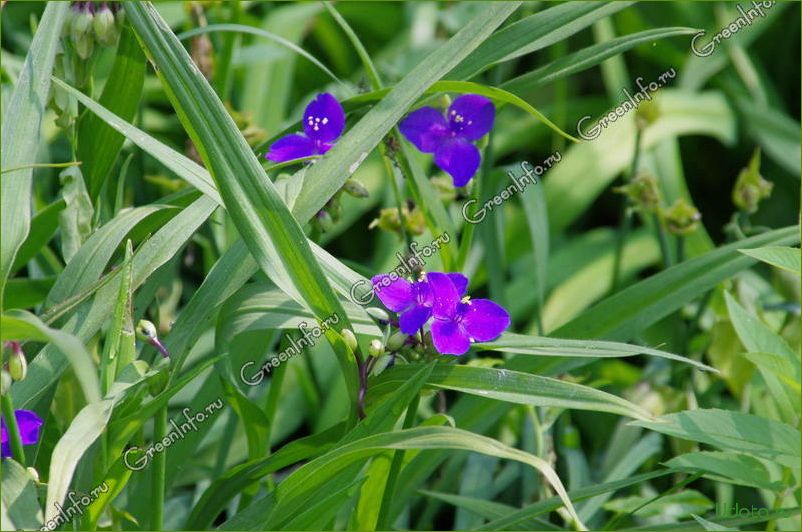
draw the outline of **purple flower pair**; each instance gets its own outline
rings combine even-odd
[[[433,107],[423,107],[409,114],[399,125],[400,131],[421,152],[434,154],[434,161],[437,166],[452,176],[454,187],[464,187],[478,170],[481,159],[480,152],[473,143],[488,133],[492,129],[495,113],[494,104],[487,98],[479,95],[469,94],[456,98],[446,112],[446,116]]]
[[[343,108],[333,95],[326,93],[321,93],[306,107],[303,117],[303,124],[304,134],[297,133],[284,136],[271,145],[265,159],[277,162],[283,162],[306,157],[325,154],[334,144],[336,140],[343,132],[345,125],[345,114]]]
[[[23,445],[32,445],[38,443],[40,427],[43,423],[42,419],[34,412],[29,410],[15,410],[15,416],[21,439]],[[11,452],[8,431],[6,426],[5,419],[2,419],[2,457],[5,458],[11,456]]]
[[[440,354],[462,355],[468,351],[473,341],[484,342],[495,340],[510,324],[510,317],[504,308],[489,300],[464,298],[469,279],[458,273],[429,272],[424,280],[412,282],[402,278],[387,281],[387,275],[379,275],[372,278],[374,289],[379,298],[388,309],[399,314],[399,325],[402,332],[410,335],[415,333],[431,319],[431,332],[434,346]]]

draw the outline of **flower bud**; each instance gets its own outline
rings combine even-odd
[[[757,211],[760,201],[770,197],[774,184],[764,179],[760,173],[760,149],[757,147],[750,161],[749,165],[740,172],[732,192],[732,199],[734,204],[740,209],[749,213],[753,213]]]
[[[35,483],[38,484],[40,483],[40,478],[37,470],[33,467],[28,466],[26,470]]]
[[[340,332],[346,344],[352,352],[356,352],[358,348],[358,344],[357,339],[354,334],[350,329],[342,329]]]
[[[624,186],[613,188],[614,192],[626,195],[642,212],[649,213],[654,212],[659,208],[661,201],[661,193],[657,181],[653,175],[646,173],[639,175]]]
[[[2,368],[2,378],[0,386],[0,394],[5,395],[10,390],[12,383],[12,379],[10,373],[6,370]]]
[[[387,349],[392,352],[397,351],[402,347],[403,347],[406,341],[409,336],[401,331],[398,331],[391,336],[388,340],[387,345]]]
[[[19,343],[13,341],[8,343],[11,348],[11,353],[8,362],[8,371],[13,381],[20,381],[24,379],[27,374],[27,361],[23,351]]]
[[[94,15],[86,5],[83,5],[73,19],[70,30],[71,40],[79,57],[84,60],[89,58],[93,52],[94,40],[91,32],[93,24]]]
[[[370,343],[368,351],[369,355],[374,357],[378,357],[384,353],[384,347],[381,341],[377,339],[373,339]]]
[[[366,198],[369,196],[369,192],[365,186],[359,181],[351,178],[347,179],[342,188],[347,193],[352,196],[356,198]]]
[[[333,226],[333,220],[331,215],[326,210],[322,210],[317,213],[314,219],[315,224],[320,232],[324,233],[330,231]]]
[[[676,235],[683,235],[691,233],[698,228],[701,215],[697,209],[686,202],[684,199],[680,198],[670,207],[663,210],[662,215],[668,231]]]
[[[138,339],[151,345],[157,349],[165,359],[170,356],[167,350],[163,345],[158,338],[156,326],[152,322],[143,319],[139,321],[136,327],[136,335]]]
[[[660,107],[658,102],[655,98],[650,100],[643,100],[638,106],[636,112],[636,125],[640,130],[644,129],[659,119],[660,115]]]
[[[390,318],[388,313],[384,310],[378,307],[367,307],[365,310],[369,315],[375,319],[385,322],[389,322]]]
[[[94,16],[92,24],[97,41],[102,44],[112,44],[116,39],[115,17],[108,5],[104,2]]]

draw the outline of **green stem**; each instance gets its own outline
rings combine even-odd
[[[386,145],[382,142],[379,146],[379,151],[382,157],[386,172],[391,186],[398,210],[400,225],[400,231],[406,245],[407,250],[411,248],[412,239],[406,228],[403,212],[404,199],[397,182],[393,164],[390,158]]]
[[[12,456],[18,463],[24,467],[26,466],[25,456],[13,405],[10,392],[2,396],[2,413],[6,423]]]
[[[56,163],[36,163],[14,167],[0,170],[0,173],[5,173],[14,171],[22,169],[35,168],[63,168],[75,166],[79,166],[83,163],[80,161],[72,161],[74,162]]]
[[[404,450],[396,450],[388,474],[376,524],[376,530],[390,530],[390,508],[394,495],[397,479],[403,460],[404,454]],[[409,404],[403,424],[403,429],[411,428],[415,420],[421,395],[415,394]]]
[[[224,35],[224,43],[223,48],[215,77],[214,87],[221,100],[225,101],[231,85],[231,62],[235,45],[239,36],[234,32],[229,32]],[[231,3],[231,11],[230,24],[236,24],[239,22],[240,8],[240,0],[235,0]]]
[[[616,249],[614,258],[613,273],[611,287],[612,292],[616,291],[619,285],[623,251],[626,238],[631,228],[631,218],[628,211],[629,201],[625,195],[622,202],[618,233],[617,232]],[[637,171],[640,157],[640,149],[642,130],[636,126],[636,130],[634,152],[631,166],[629,170],[628,177],[625,182],[633,179]]]
[[[152,481],[152,499],[154,502],[153,515],[151,525],[152,530],[158,531],[163,530],[165,494],[166,470],[166,452],[155,453],[153,458]],[[167,406],[166,405],[157,411],[154,421],[154,442],[159,442],[164,439],[167,434],[168,414]]]
[[[657,213],[653,213],[653,221],[655,228],[655,233],[659,243],[663,262],[664,269],[669,268],[672,264],[671,254],[666,233],[660,218]]]
[[[676,260],[677,264],[678,264],[684,261],[685,247],[685,239],[683,235],[677,235],[676,240]]]

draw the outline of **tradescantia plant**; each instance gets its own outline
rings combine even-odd
[[[231,2],[3,2],[0,298],[2,302],[2,529],[150,530],[629,529],[800,529],[800,154],[797,63],[776,63],[798,47],[798,4],[601,2],[289,3]]]

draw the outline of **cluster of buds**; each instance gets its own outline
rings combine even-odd
[[[400,214],[398,208],[387,208],[381,209],[378,217],[371,221],[369,225],[369,229],[378,228],[385,231],[401,234],[402,225],[407,233],[413,235],[422,235],[426,228],[424,214],[413,202],[408,201],[402,206]]]
[[[642,173],[623,186],[614,188],[613,191],[627,196],[633,205],[642,212],[647,213],[654,213],[659,209],[662,201],[662,197],[658,183],[655,177],[648,173]]]
[[[654,96],[653,98],[640,102],[637,107],[635,121],[636,119],[636,127],[641,130],[644,129],[658,120],[661,114],[660,104]]]
[[[623,194],[628,198],[635,209],[645,214],[654,214],[669,233],[676,235],[686,235],[695,231],[699,226],[701,215],[699,211],[682,198],[676,200],[671,206],[663,207],[662,195],[659,184],[655,176],[645,172],[640,174],[625,185],[612,189],[617,193]]]
[[[732,198],[733,202],[740,210],[750,214],[756,212],[762,200],[770,197],[773,188],[773,184],[762,177],[760,173],[760,149],[757,147],[747,167],[742,170],[739,174],[732,192]]]
[[[321,233],[329,232],[333,226],[340,218],[342,214],[342,208],[341,197],[344,193],[355,198],[366,198],[370,195],[368,189],[359,181],[349,177],[339,191],[337,191],[321,210],[313,217],[311,223],[314,228]]]
[[[116,45],[119,35],[119,29],[125,15],[118,2],[102,2],[97,6],[95,2],[85,1],[79,1],[72,4],[71,14],[65,22],[64,29],[64,34],[69,35],[70,41],[78,56],[84,60],[89,59],[94,50],[95,43],[102,46]]]
[[[10,388],[13,381],[21,381],[27,376],[27,361],[25,355],[19,342],[13,341],[9,341],[4,344],[4,348],[9,349],[8,359],[2,371],[2,394],[6,394]]]

